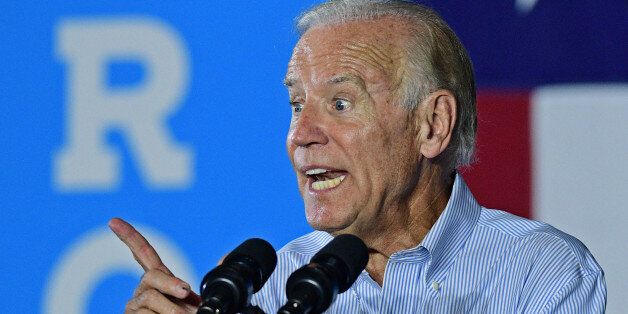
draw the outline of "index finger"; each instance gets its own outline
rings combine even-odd
[[[109,226],[110,228],[122,242],[124,242],[131,251],[135,259],[142,267],[146,271],[153,269],[160,269],[168,274],[172,274],[168,268],[163,263],[161,259],[155,250],[145,238],[131,225],[125,221],[119,218],[114,218],[109,221]]]

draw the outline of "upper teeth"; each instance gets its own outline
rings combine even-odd
[[[315,169],[311,169],[306,171],[306,175],[314,175],[324,173],[328,171],[325,169],[317,168]]]

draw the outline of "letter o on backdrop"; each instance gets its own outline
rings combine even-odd
[[[107,227],[91,231],[83,235],[68,247],[52,270],[45,289],[42,312],[48,314],[81,314],[87,312],[87,305],[93,291],[101,281],[119,272],[134,273],[139,277],[143,274],[143,270],[133,258],[129,250]],[[159,253],[163,261],[176,275],[189,283],[194,287],[198,286],[196,282],[190,280],[196,278],[190,263],[174,243],[161,234],[149,228],[139,226],[138,230],[147,238]]]

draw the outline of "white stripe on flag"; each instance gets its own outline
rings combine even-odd
[[[577,237],[589,248],[605,271],[608,290],[608,313],[619,313],[628,308],[628,299],[624,295],[628,288],[628,272],[624,263],[628,260],[626,245],[628,234],[628,84],[601,84],[597,85],[571,85],[544,87],[535,90],[531,98],[532,109],[533,191],[533,216]]]

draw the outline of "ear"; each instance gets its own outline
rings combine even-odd
[[[418,125],[418,129],[417,144],[421,154],[429,159],[435,158],[443,152],[449,145],[456,120],[457,108],[457,104],[456,99],[452,92],[445,90],[437,90],[429,95],[418,107],[418,114],[415,118]]]

